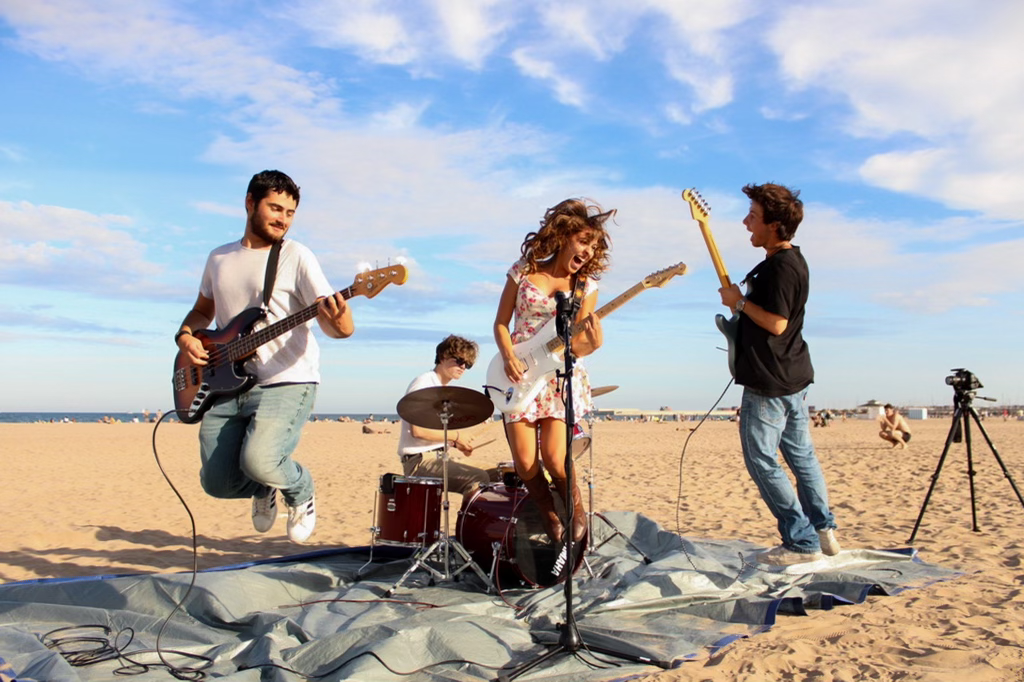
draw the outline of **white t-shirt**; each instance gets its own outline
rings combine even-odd
[[[245,309],[262,306],[264,281],[270,249],[251,249],[236,241],[216,248],[209,255],[201,281],[200,294],[215,301],[215,325],[221,329]],[[314,304],[319,297],[331,295],[333,291],[313,253],[306,247],[292,240],[284,240],[280,254],[277,273],[266,319],[257,323],[253,329],[262,328]],[[305,383],[320,383],[319,348],[313,333],[315,318],[297,326],[259,347],[255,356],[245,363],[246,370],[255,374],[259,386],[286,382]]]
[[[443,444],[439,441],[430,441],[413,436],[410,423],[402,419],[401,424],[401,432],[398,450],[398,455],[416,454],[436,449]],[[406,395],[420,389],[431,387],[443,386],[440,376],[433,369],[415,378],[407,388]]]

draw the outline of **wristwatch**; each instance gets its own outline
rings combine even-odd
[[[741,297],[735,304],[734,308],[735,308],[736,313],[741,313],[746,305],[747,300],[745,297]]]

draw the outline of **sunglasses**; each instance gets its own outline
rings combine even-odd
[[[467,369],[472,369],[473,363],[459,357],[452,357],[451,359],[462,368]]]

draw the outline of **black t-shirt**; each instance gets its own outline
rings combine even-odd
[[[813,382],[813,370],[808,347],[802,336],[805,308],[809,287],[809,273],[807,264],[797,246],[787,249],[783,249],[758,264],[746,277],[747,299],[767,311],[786,318],[788,322],[786,330],[778,336],[773,335],[756,324],[746,315],[740,314],[735,360],[736,382],[765,395],[776,397],[797,393]]]

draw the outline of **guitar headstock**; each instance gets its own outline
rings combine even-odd
[[[667,281],[676,276],[685,274],[687,270],[687,266],[681,262],[675,265],[665,268],[645,277],[642,283],[645,288],[656,287],[662,287]]]
[[[363,295],[369,298],[373,298],[386,286],[390,284],[402,285],[406,282],[408,275],[406,267],[400,264],[396,264],[357,274],[351,287],[352,295]]]
[[[693,219],[699,222],[706,222],[710,215],[711,210],[708,204],[696,189],[690,188],[683,191],[682,196],[684,200],[688,202]]]

